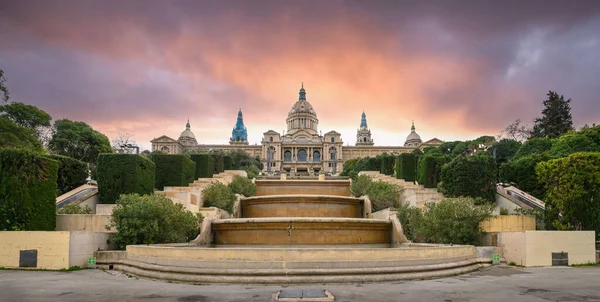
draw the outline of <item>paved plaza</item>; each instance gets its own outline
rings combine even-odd
[[[196,301],[200,302],[219,301],[272,301],[273,294],[283,289],[327,289],[336,297],[336,301],[441,301],[445,302],[468,301],[600,301],[600,267],[528,268],[494,267],[489,269],[466,275],[433,280],[364,284],[317,285],[313,284],[302,286],[222,285],[202,285],[180,284],[136,278],[117,272],[106,272],[99,270],[85,270],[70,272],[0,270],[0,301],[153,301]]]

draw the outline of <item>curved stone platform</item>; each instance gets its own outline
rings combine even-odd
[[[243,198],[241,201],[241,216],[247,218],[276,217],[332,217],[355,218],[363,218],[363,200],[359,198],[342,196],[322,195],[271,195],[267,196],[259,196]]]
[[[339,248],[334,246],[320,247],[311,247],[301,246],[249,248],[242,247],[228,248],[221,247],[211,248],[202,248],[185,245],[152,245],[148,246],[128,246],[126,252],[96,252],[97,264],[105,267],[110,266],[143,277],[184,282],[203,283],[259,283],[263,284],[371,282],[435,278],[466,273],[479,269],[483,266],[475,257],[475,248],[471,246],[428,246],[417,245],[394,248],[358,247]]]
[[[392,224],[391,220],[376,219],[341,218],[302,217],[282,217],[278,218],[255,218],[221,219],[212,221],[212,229],[214,233],[214,244],[221,245],[291,245],[295,244],[314,245],[337,245],[360,244],[390,244],[392,233]]]

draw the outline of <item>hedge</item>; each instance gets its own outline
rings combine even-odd
[[[232,157],[228,156],[224,156],[223,159],[224,170],[233,170],[233,164]]]
[[[58,162],[47,157],[27,150],[26,149],[0,149],[0,230],[19,231],[54,231],[56,227],[56,194],[58,174]]]
[[[86,183],[88,175],[88,170],[87,163],[76,159],[64,156],[58,155],[49,155],[50,158],[57,161],[59,166],[58,167],[57,196],[61,195],[70,191]]]
[[[387,175],[393,175],[394,173],[395,158],[393,155],[383,154],[379,156],[380,164],[380,173]]]
[[[212,178],[215,173],[215,162],[213,156],[210,156],[209,154],[208,172],[208,178]]]
[[[139,155],[133,154],[113,154],[103,153],[98,156],[97,165],[97,179],[99,194],[99,199],[101,203],[110,204],[116,203],[121,194],[137,193],[141,195],[148,194],[152,194],[155,182],[155,164]]]
[[[214,174],[216,174],[220,173],[224,171],[224,167],[223,156],[217,154],[213,154],[212,156],[214,167]]]
[[[436,188],[441,178],[441,171],[442,167],[445,163],[444,157],[427,155],[422,157],[419,161],[418,168],[418,183],[426,188]]]
[[[402,153],[397,157],[396,162],[396,178],[400,179],[404,179],[406,181],[412,182],[416,180],[416,158],[414,154],[410,153]]]
[[[487,155],[477,155],[475,156],[459,156],[449,163],[442,167],[441,180],[441,188],[443,193],[451,197],[480,197],[492,202],[495,200],[495,195],[497,179],[497,166],[495,160],[491,157]]]
[[[209,170],[212,168],[211,164],[212,160],[211,156],[207,154],[194,154],[190,155],[190,157],[196,164],[195,168],[194,179],[204,178],[208,178],[212,177],[212,170]]]
[[[156,166],[155,179],[155,189],[163,190],[165,186],[187,186],[194,181],[195,171],[196,166],[195,162],[185,155],[171,154],[173,155],[163,154],[157,154],[152,156],[152,160]]]

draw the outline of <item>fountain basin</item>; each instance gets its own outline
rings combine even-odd
[[[363,244],[391,244],[392,224],[390,220],[377,219],[333,218],[279,217],[281,218],[257,218],[223,219],[211,221],[214,234],[214,244],[219,245],[340,245]]]
[[[293,194],[316,194],[325,195],[346,196],[350,196],[350,180],[273,180],[257,179],[255,182],[257,186],[256,196]]]
[[[318,195],[272,195],[270,196],[258,196],[245,198],[241,200],[241,216],[245,218],[276,217],[333,217],[360,218],[364,217],[363,210],[363,200],[358,198],[340,196]]]

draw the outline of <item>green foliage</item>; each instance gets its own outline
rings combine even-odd
[[[232,157],[228,156],[224,156],[223,159],[224,170],[233,170],[233,164]]]
[[[539,163],[536,168],[537,175],[546,190],[546,209],[553,226],[558,229],[593,230],[600,235],[600,189],[600,152],[594,153],[576,153],[566,157]]]
[[[516,140],[510,139],[503,139],[498,142],[494,143],[491,148],[488,149],[488,155],[493,156],[495,151],[495,158],[497,163],[500,164],[507,162],[510,159],[515,156],[522,144]]]
[[[121,195],[118,203],[112,213],[111,220],[106,229],[114,228],[118,231],[111,237],[110,241],[116,244],[119,249],[125,249],[126,245],[145,244],[178,243],[185,242],[193,239],[198,234],[200,223],[202,219],[202,215],[196,215],[186,210],[180,203],[174,203],[168,198],[161,195],[149,195],[128,194]]]
[[[357,167],[359,162],[362,159],[358,158],[355,158],[347,160],[343,163],[343,170],[341,174],[339,175],[343,176],[347,176],[354,180],[358,175]]]
[[[56,226],[56,196],[58,165],[56,161],[30,151],[21,149],[0,149],[0,230],[21,231],[54,231]]]
[[[213,157],[209,155],[208,170],[209,171],[208,178],[212,178],[215,173],[215,162]]]
[[[404,179],[405,181],[412,182],[416,180],[416,156],[411,153],[403,153],[398,156],[398,161],[396,161],[396,178],[400,179]]]
[[[510,160],[510,161],[501,165],[499,171],[499,177],[501,182],[508,183],[514,183],[516,187],[540,199],[544,199],[545,191],[542,184],[538,181],[535,170],[536,165],[541,162],[549,160],[548,156],[541,154],[535,154]]]
[[[256,178],[259,175],[260,171],[258,167],[253,165],[249,166],[243,166],[242,169],[246,171],[248,179],[252,179]]]
[[[52,153],[71,157],[89,163],[96,163],[97,158],[100,153],[112,153],[113,150],[107,137],[103,134],[93,129],[85,123],[81,122],[75,122],[67,119],[63,119],[54,122],[54,134],[48,145],[49,149]]]
[[[212,176],[212,171],[209,171],[209,164],[212,159],[208,154],[191,154],[190,156],[191,160],[195,162],[195,168],[194,179],[204,178],[208,178]]]
[[[405,205],[399,208],[398,213],[398,217],[403,226],[405,233],[409,239],[416,242],[446,244],[470,244],[474,245],[478,243],[483,233],[480,227],[480,223],[491,216],[492,209],[492,205],[476,205],[472,199],[468,198],[449,198],[436,203],[427,203],[422,211],[418,209]]]
[[[230,213],[233,213],[233,205],[235,201],[235,196],[230,187],[220,182],[213,182],[205,188],[202,195],[203,199],[203,207],[216,207],[224,210]]]
[[[509,215],[509,210],[506,208],[502,208],[504,207],[500,208],[500,215]]]
[[[600,125],[595,125],[595,124],[590,127],[590,126],[586,125],[579,130],[578,133],[585,136],[591,140],[598,146],[600,146]]]
[[[234,175],[232,182],[228,185],[231,190],[234,194],[240,194],[246,197],[255,196],[256,194],[257,187],[249,178],[240,176],[238,175]]]
[[[447,164],[442,167],[441,180],[441,188],[444,193],[451,197],[480,197],[492,203],[495,199],[495,185],[497,182],[497,167],[493,158],[486,155],[479,155],[475,156],[459,156]]]
[[[519,149],[513,158],[518,158],[531,155],[538,154],[546,154],[552,147],[552,140],[545,138],[533,138],[526,141]]]
[[[165,186],[187,186],[194,181],[194,178],[196,166],[195,162],[187,156],[178,154],[157,154],[152,156],[152,160],[155,165],[155,180],[154,187],[160,190],[163,190]]]
[[[384,153],[378,156],[380,162],[379,164],[380,168],[379,172],[385,175],[394,175],[395,156],[391,155],[386,154],[388,153]]]
[[[0,105],[0,114],[6,117],[12,121],[19,126],[24,127],[33,131],[37,133],[37,129],[40,127],[49,127],[52,119],[49,114],[42,110],[34,106],[16,102],[4,105]]]
[[[442,167],[445,163],[445,159],[442,157],[437,157],[429,155],[426,155],[421,158],[419,162],[418,177],[418,183],[426,188],[436,188],[440,180]]]
[[[515,210],[514,208],[512,215],[514,215],[535,216],[536,220],[536,230],[544,230],[545,228],[546,217],[545,212],[543,209],[533,208],[528,209],[520,208],[516,208]]]
[[[155,182],[155,166],[153,162],[135,154],[100,154],[98,157],[97,170],[97,178],[99,194],[99,199],[101,203],[110,204],[115,204],[121,194],[137,193],[138,194],[152,194]]]
[[[84,184],[86,184],[86,180],[88,176],[88,171],[87,164],[81,161],[71,158],[63,156],[57,155],[49,155],[50,158],[57,161],[59,165],[58,170],[57,196],[61,195],[70,191]]]
[[[378,211],[387,208],[394,208],[399,205],[400,193],[402,188],[395,184],[390,183],[382,181],[376,181],[370,183],[367,187],[366,194],[371,202],[372,206],[372,211]]]
[[[8,102],[9,98],[9,92],[5,84],[6,83],[6,79],[4,76],[4,72],[1,68],[0,71],[0,96],[1,94],[0,100],[1,98],[4,102]]]
[[[351,188],[351,194],[356,197],[358,197],[366,195],[368,186],[371,184],[372,180],[371,176],[365,175],[359,175],[352,181]]]
[[[549,91],[547,99],[543,101],[544,107],[541,117],[535,119],[532,133],[532,137],[543,138],[556,138],[565,133],[573,129],[573,125],[570,105],[571,99],[565,100],[563,95],[559,95],[555,92]]]
[[[20,148],[29,150],[37,152],[43,152],[44,150],[42,145],[36,136],[35,132],[33,130],[20,126],[16,124],[8,118],[0,114],[0,148]]]
[[[57,209],[56,213],[59,214],[90,214],[92,213],[92,209],[87,206],[88,205],[82,206],[78,204],[68,204],[59,209]]]
[[[224,171],[224,157],[222,154],[218,153],[213,153],[215,154],[211,154],[213,161],[214,172],[212,173],[216,174],[220,173]]]
[[[552,146],[548,152],[548,155],[553,158],[565,157],[571,154],[579,152],[600,152],[600,147],[589,137],[583,134],[571,131],[553,140]]]

